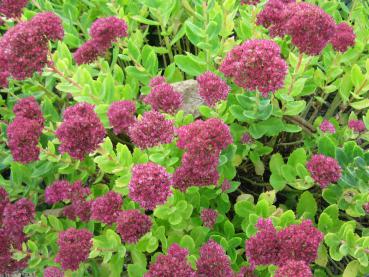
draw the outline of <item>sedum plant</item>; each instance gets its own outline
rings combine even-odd
[[[368,54],[369,6],[365,1],[357,1],[231,0],[172,0],[100,1],[41,0],[23,1],[0,1],[1,31],[0,46],[0,275],[19,273],[48,277],[70,276],[191,277],[252,277],[367,276],[369,272],[369,170]]]

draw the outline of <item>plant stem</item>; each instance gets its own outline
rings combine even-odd
[[[77,83],[71,78],[67,76],[62,72],[55,67],[54,63],[50,63],[49,68],[50,70],[63,78],[71,84],[79,89],[83,90],[82,89],[82,86]]]

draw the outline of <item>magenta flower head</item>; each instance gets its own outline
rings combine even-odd
[[[16,18],[21,16],[23,8],[27,5],[28,1],[29,0],[3,0],[1,1],[0,2],[0,13],[7,17],[8,18]]]
[[[5,206],[3,213],[3,227],[11,233],[21,233],[26,225],[30,224],[34,218],[35,214],[35,207],[33,203],[29,200],[24,198],[22,198],[13,204],[9,203]]]
[[[282,266],[278,268],[274,276],[277,277],[305,277],[311,277],[313,276],[310,268],[304,261],[296,261],[291,259],[291,260],[286,261],[286,263],[282,265]]]
[[[160,85],[164,83],[166,83],[166,81],[165,77],[161,76],[157,76],[153,78],[150,81],[149,85],[152,89],[153,88],[156,86]]]
[[[270,34],[272,37],[279,36],[283,36],[285,32],[284,25],[286,19],[286,13],[287,5],[281,0],[269,0],[265,5],[262,11],[257,15],[257,19],[256,24],[261,25],[269,29]],[[294,2],[293,0],[289,2]]]
[[[253,91],[258,90],[265,96],[283,87],[285,77],[287,73],[287,64],[281,57],[280,47],[275,42],[268,40],[248,40],[241,45],[236,47],[230,51],[220,67],[220,71],[223,72],[226,77],[230,77],[239,86],[245,89]]]
[[[231,136],[229,128],[221,119],[212,118],[205,121],[198,120],[188,125],[181,127],[177,130],[178,139],[177,146],[182,149],[189,150],[206,149],[212,152],[219,152],[224,149],[233,142],[232,136]]]
[[[348,125],[349,128],[355,132],[358,133],[364,132],[366,129],[366,127],[363,121],[361,120],[357,120],[351,119],[353,120],[349,120]]]
[[[16,116],[17,117],[21,117],[36,121],[39,123],[41,131],[43,127],[45,119],[44,118],[41,110],[36,100],[33,96],[25,98],[24,98],[17,101],[13,108],[13,111]]]
[[[261,265],[278,264],[278,257],[280,249],[280,243],[277,236],[277,232],[270,219],[259,219],[256,225],[258,232],[247,240],[245,246],[246,255],[249,262],[253,265]]]
[[[336,26],[334,34],[331,38],[330,41],[335,50],[340,52],[344,52],[350,47],[355,45],[355,39],[356,37],[352,27],[345,22],[342,22]]]
[[[74,221],[78,219],[83,222],[87,222],[90,221],[91,213],[91,206],[92,202],[84,199],[80,199],[76,200],[73,200],[71,205],[64,207],[63,214],[63,215],[69,219]]]
[[[218,216],[218,212],[216,210],[210,209],[203,209],[201,212],[201,219],[203,223],[204,226],[210,228],[208,229],[213,229],[214,226],[216,222]]]
[[[336,183],[341,177],[341,168],[337,161],[333,158],[320,154],[313,155],[307,164],[307,168],[315,182],[320,185],[321,188],[325,188],[331,183]]]
[[[92,202],[91,209],[91,219],[95,220],[100,221],[106,224],[112,224],[115,222],[121,208],[122,204],[123,201],[121,196],[118,193],[111,191],[105,195],[97,198]]]
[[[92,242],[93,234],[87,230],[83,229],[82,230],[78,230],[74,228],[69,228],[68,230],[60,232],[58,239],[59,250],[55,260],[56,262],[60,263],[63,270],[78,270],[80,263],[81,263],[87,260],[92,246]]]
[[[86,103],[79,103],[66,109],[63,114],[64,122],[59,127],[56,132],[56,135],[61,142],[58,150],[62,153],[67,153],[75,159],[83,160],[86,155],[96,150],[105,137],[105,130],[103,125],[94,110],[94,106]]]
[[[117,135],[128,132],[129,127],[133,125],[134,124],[136,120],[135,116],[136,110],[135,102],[133,101],[119,101],[112,103],[110,106],[107,114],[109,119],[110,124],[113,128],[114,133]]]
[[[305,220],[300,224],[295,224],[288,227],[278,232],[278,238],[280,242],[280,252],[278,258],[278,265],[283,265],[289,260],[294,260],[303,261],[307,264],[311,263],[316,259],[317,255],[318,248],[324,237],[323,233],[313,226],[311,220]]]
[[[151,93],[144,97],[144,103],[151,105],[152,109],[156,111],[164,111],[162,112],[173,114],[177,112],[183,103],[183,99],[182,94],[174,90],[173,86],[172,86],[166,82],[161,82],[161,77],[157,77],[150,83],[151,87]]]
[[[148,163],[135,165],[132,170],[132,176],[131,180],[129,184],[129,197],[134,201],[139,204],[144,208],[148,210],[154,210],[157,205],[164,204],[167,200],[167,198],[171,195],[171,191],[170,187],[172,184],[171,176],[167,172],[165,168],[155,163],[150,162]]]
[[[105,49],[110,48],[111,44],[116,41],[120,38],[127,36],[127,31],[128,27],[125,21],[116,17],[107,17],[105,18],[100,18],[95,21],[92,25],[90,30],[90,34],[93,40],[96,42],[99,49]]]
[[[23,80],[32,76],[36,72],[41,72],[47,62],[48,47],[47,42],[42,36],[37,28],[30,22],[23,22],[16,25],[8,30],[1,39],[0,46],[1,51],[0,55],[6,59],[7,70],[12,77],[18,80]]]
[[[243,266],[238,273],[235,273],[234,277],[256,277],[256,275],[254,273],[254,268],[250,266]]]
[[[2,220],[3,212],[5,208],[9,203],[9,197],[7,192],[4,188],[0,187],[0,227],[2,223]]]
[[[13,157],[14,161],[26,164],[39,159],[40,148],[38,146],[38,141],[41,131],[39,123],[35,120],[28,119],[23,117],[16,117],[12,123],[8,125],[7,129],[8,145]]]
[[[300,3],[292,4],[288,6],[288,13],[287,17],[288,19],[285,24],[285,28],[286,34],[290,35],[292,39],[292,42],[300,51],[309,55],[318,55],[332,38],[336,29],[336,25],[332,17],[319,7],[310,3],[302,2]]]
[[[42,12],[44,13],[39,13],[34,16],[31,21],[31,24],[35,26],[39,29],[40,34],[42,34],[48,40],[52,40],[56,41],[58,40],[62,40],[64,36],[64,29],[60,17],[55,14],[56,13],[48,12]]]
[[[129,135],[135,145],[142,149],[146,149],[152,147],[172,142],[174,135],[174,128],[172,120],[166,120],[164,115],[158,112],[154,111],[150,111],[143,114],[142,118],[136,121],[134,125],[129,128]]]
[[[197,275],[200,276],[226,277],[233,277],[233,272],[231,266],[229,257],[226,254],[223,248],[219,244],[212,240],[210,240],[200,248],[200,257],[197,261]]]
[[[319,127],[321,131],[325,133],[329,133],[333,134],[337,131],[336,130],[333,124],[327,120],[325,118],[322,123],[321,123]]]
[[[55,267],[48,267],[44,269],[43,277],[64,277],[64,274],[59,268]]]
[[[369,213],[369,202],[368,202],[364,204],[363,207],[363,208],[368,215]]]
[[[118,216],[116,221],[117,223],[117,231],[121,237],[123,242],[132,244],[137,243],[140,238],[150,231],[152,224],[151,218],[147,215],[142,213],[138,210],[127,210],[125,211],[121,211]]]
[[[230,88],[225,81],[212,72],[208,71],[197,77],[197,81],[199,86],[199,93],[201,97],[207,105],[211,106],[215,106],[216,103],[222,100],[226,100],[229,92]]]
[[[98,48],[96,42],[93,40],[89,40],[87,41],[81,45],[73,55],[73,57],[77,65],[86,64],[92,63],[93,62],[97,60],[99,56],[103,55],[105,51],[103,52]]]
[[[187,260],[188,250],[184,248],[182,248],[177,244],[172,244],[168,250],[168,255],[161,254],[158,256],[155,262],[151,264],[147,273],[145,273],[144,277],[163,277],[168,276],[189,277],[193,277],[197,276],[194,271],[191,267]]]
[[[200,149],[198,150],[192,150],[184,154],[182,158],[182,162],[180,167],[178,167],[173,175],[173,187],[182,191],[186,191],[188,187],[195,186],[201,187],[203,186],[216,185],[219,178],[219,174],[217,168],[219,161],[219,151],[211,154],[208,150]]]
[[[232,187],[230,182],[228,181],[230,180],[225,179],[222,184],[221,188],[222,192],[225,192],[231,189]]]
[[[250,144],[252,141],[252,139],[249,133],[245,132],[242,136],[241,141],[243,144]]]
[[[58,180],[54,182],[50,186],[46,187],[45,192],[45,202],[49,204],[54,204],[61,201],[69,200],[71,197],[71,191],[72,187],[70,183],[66,180]]]

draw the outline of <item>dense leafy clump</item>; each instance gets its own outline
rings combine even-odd
[[[369,4],[365,1],[226,0],[147,0],[125,1],[83,0],[42,0],[28,1],[0,0],[0,275],[15,274],[50,277],[112,276],[149,277],[323,277],[331,276],[362,277],[369,275],[369,110]]]

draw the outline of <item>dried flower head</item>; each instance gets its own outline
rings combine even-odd
[[[320,185],[321,188],[325,188],[327,186],[331,183],[336,183],[341,177],[341,171],[342,171],[340,166],[336,160],[330,157],[325,156],[321,154],[317,154],[313,156],[307,164],[307,168],[315,182]]]
[[[135,116],[136,110],[135,102],[134,101],[130,101],[126,100],[128,101],[118,101],[111,104],[108,111],[108,116],[110,123],[110,124],[113,128],[114,133],[117,135],[128,132],[129,127],[133,125],[134,124],[136,120]]]
[[[195,277],[196,275],[194,271],[191,267],[187,260],[188,253],[188,249],[182,248],[176,244],[172,244],[168,250],[168,254],[166,255],[160,254],[157,258],[155,262],[151,264],[148,271],[143,277],[168,277],[172,276],[185,277]]]
[[[281,58],[280,47],[275,42],[268,40],[248,40],[241,45],[236,47],[228,53],[221,66],[220,69],[226,76],[232,78],[235,83],[242,88],[253,91],[258,90],[265,96],[272,92],[274,92],[283,86],[285,77],[287,73],[287,63]]]
[[[87,260],[92,246],[92,240],[93,234],[87,230],[83,229],[82,230],[78,230],[74,228],[70,228],[65,231],[60,232],[58,239],[59,250],[55,260],[56,262],[60,263],[63,270],[78,270],[80,263],[81,263]]]
[[[67,153],[75,159],[83,160],[86,155],[96,150],[99,145],[103,140],[106,133],[103,125],[94,110],[94,106],[86,103],[79,103],[66,109],[63,115],[64,120],[57,130],[56,135],[61,142],[58,150],[62,153]]]
[[[121,195],[115,192],[111,191],[105,195],[97,198],[92,202],[91,211],[91,219],[97,220],[102,222],[106,224],[112,224],[115,222],[118,215],[120,211],[123,201]]]
[[[215,104],[222,100],[226,100],[229,92],[230,88],[225,81],[212,72],[208,71],[197,77],[197,81],[199,86],[199,94],[206,104],[210,106],[215,106]]]
[[[333,134],[337,131],[336,130],[333,124],[327,120],[325,118],[319,127],[321,131],[325,133],[329,133]]]
[[[170,187],[172,183],[171,177],[167,172],[165,168],[157,164],[151,162],[144,164],[138,164],[133,167],[132,172],[132,176],[131,180],[129,184],[129,197],[134,201],[140,204],[144,208],[150,210],[154,210],[157,205],[164,204],[169,196],[171,195],[171,191]]]
[[[150,231],[152,224],[151,218],[147,215],[142,213],[138,210],[127,210],[125,211],[121,211],[118,216],[116,221],[117,223],[117,231],[121,237],[123,242],[132,244],[137,242],[140,238]]]
[[[356,37],[352,27],[345,22],[342,22],[336,26],[334,34],[331,38],[330,41],[336,51],[343,52],[347,51],[348,48],[355,45],[355,39]]]
[[[229,257],[226,254],[223,248],[219,244],[212,240],[210,240],[200,248],[200,257],[197,261],[197,275],[200,276],[225,277],[234,277],[233,272],[231,266]]]
[[[166,120],[164,115],[158,112],[154,111],[150,111],[143,114],[142,118],[136,121],[129,129],[129,134],[134,144],[138,146],[139,148],[144,149],[172,142],[174,135],[174,128],[172,120]]]

